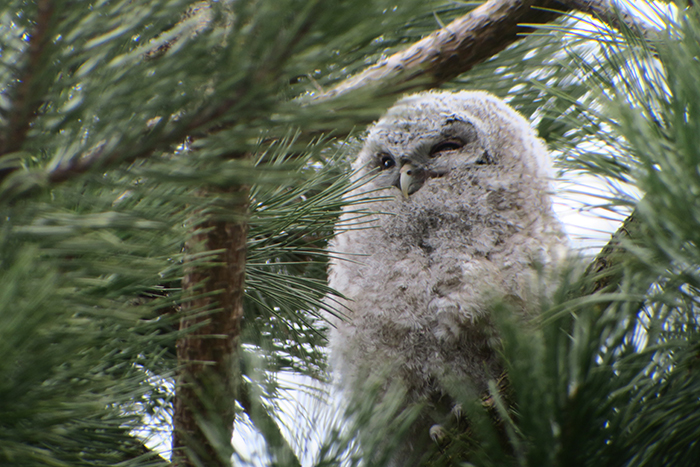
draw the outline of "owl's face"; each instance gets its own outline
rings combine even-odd
[[[535,174],[541,168],[539,162],[525,156],[530,150],[524,142],[536,138],[523,136],[531,131],[525,120],[493,97],[482,93],[424,93],[404,98],[388,111],[370,130],[358,159],[360,175],[376,175],[371,184],[376,188],[397,187],[405,198],[409,198],[432,179],[448,176],[455,171],[477,174],[481,171],[500,169],[513,173]]]
[[[380,123],[375,129],[374,137],[370,143],[370,157],[368,168],[371,172],[378,175],[375,184],[386,187],[393,186],[399,188],[406,198],[419,190],[428,179],[442,177],[459,168],[466,168],[495,163],[484,146],[477,130],[473,123],[450,116],[441,121],[435,122],[406,121],[398,133],[395,128],[385,132]],[[433,128],[425,123],[439,123]]]

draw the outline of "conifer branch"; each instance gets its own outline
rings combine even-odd
[[[37,14],[35,24],[30,34],[26,64],[20,71],[16,79],[17,85],[10,104],[11,108],[8,118],[8,125],[6,131],[0,135],[0,157],[19,150],[24,142],[31,123],[35,116],[38,108],[42,102],[36,97],[41,93],[35,92],[41,68],[45,65],[43,57],[49,37],[49,31],[54,9],[52,0],[39,0],[37,4]],[[0,180],[5,177],[8,170],[15,170],[15,167],[6,167],[0,173]]]
[[[414,87],[433,88],[467,71],[477,64],[491,57],[519,39],[521,34],[530,31],[532,27],[522,27],[521,23],[547,23],[564,13],[552,9],[563,5],[555,0],[490,0],[408,47],[384,59],[360,73],[349,78],[316,98],[321,101],[329,100],[357,89],[372,86],[381,85],[383,89],[389,84],[394,85],[415,83]],[[401,86],[401,90],[405,92],[405,86]]]
[[[410,88],[430,89],[454,78],[501,51],[519,39],[522,34],[532,30],[534,24],[541,24],[551,21],[573,9],[592,14],[614,27],[620,27],[617,12],[608,0],[489,0],[475,9],[403,50],[351,77],[315,98],[312,103],[325,102],[359,89],[377,86],[390,93],[403,92]],[[232,97],[218,104],[203,109],[184,127],[179,126],[156,137],[149,145],[148,138],[153,138],[151,130],[144,132],[143,149],[135,153],[116,149],[104,154],[104,145],[92,148],[50,170],[42,176],[49,183],[60,183],[97,167],[105,167],[117,163],[127,163],[152,156],[156,151],[177,143],[193,132],[199,131],[222,116],[238,102],[238,98]],[[11,144],[0,145],[0,155],[7,153],[9,148],[19,149],[28,130],[30,112],[25,111],[22,116],[14,117],[10,127],[21,131],[10,131]],[[211,18],[207,8],[199,2],[196,15],[185,15],[184,21],[196,21],[195,33],[206,27]],[[40,3],[40,14],[37,20],[37,33],[43,31],[50,15],[50,2],[45,0]],[[622,12],[619,18],[629,27],[646,35],[646,29],[628,13]],[[11,166],[0,170],[0,183],[20,167]],[[42,51],[39,47],[30,63],[37,62]],[[43,35],[37,34],[36,45],[41,42]]]
[[[596,292],[609,291],[614,291],[617,287],[623,275],[622,266],[629,253],[627,251],[625,247],[625,243],[640,238],[642,225],[639,220],[636,211],[629,215],[618,229],[612,236],[610,240],[589,265],[585,272],[585,277],[590,280],[585,288],[581,291],[581,296],[589,295]]]
[[[385,89],[389,85],[403,93],[408,88],[434,88],[454,78],[501,51],[532,30],[535,24],[545,24],[572,10],[590,14],[616,29],[627,27],[649,38],[651,29],[627,12],[617,9],[607,0],[489,0],[467,14],[462,16],[410,46],[384,59],[360,73],[349,78],[316,97],[316,101],[326,101],[360,88],[379,85]]]
[[[180,122],[174,122],[172,127],[163,131],[158,135],[153,134],[157,129],[149,128],[145,130],[139,144],[122,144],[116,147],[109,147],[104,141],[81,154],[66,159],[59,164],[45,171],[39,173],[37,178],[39,187],[42,183],[55,184],[62,183],[93,170],[100,168],[107,168],[118,163],[131,163],[140,159],[147,159],[160,150],[168,150],[171,146],[179,144],[189,136],[204,130],[238,103],[238,98],[234,97],[202,108],[199,112]],[[0,193],[0,201],[8,201],[31,192],[36,185],[25,186],[21,180],[16,186],[6,186]],[[8,166],[0,170],[0,185],[20,166]],[[154,127],[168,125],[159,118],[154,120]],[[237,96],[244,95],[246,91],[237,92]],[[135,152],[132,148],[139,148]]]

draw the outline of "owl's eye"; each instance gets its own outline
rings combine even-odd
[[[435,157],[441,153],[460,149],[465,145],[461,140],[455,139],[443,141],[436,145],[431,149],[430,156]]]
[[[380,159],[380,166],[382,170],[386,170],[391,168],[395,166],[395,162],[393,158],[389,155],[385,153],[383,153],[379,155]]]

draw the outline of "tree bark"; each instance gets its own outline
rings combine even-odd
[[[180,328],[183,334],[176,344],[179,368],[176,389],[173,440],[173,465],[180,467],[209,466],[231,466],[232,440],[236,394],[240,371],[238,358],[243,301],[246,257],[248,186],[236,186],[220,191],[227,203],[221,206],[221,214],[211,213],[197,226],[186,244],[186,261],[198,261],[186,267],[183,287],[186,298]],[[201,253],[209,258],[205,264],[196,259]]]
[[[490,0],[412,45],[377,63],[316,97],[319,102],[329,100],[357,89],[380,85],[384,90],[390,86],[400,92],[415,88],[428,89],[436,87],[469,70],[477,64],[491,57],[519,39],[522,34],[533,30],[525,24],[550,22],[570,9],[561,2],[556,0]]]
[[[51,29],[55,21],[54,16],[54,3],[50,0],[39,0],[36,6],[37,10],[33,28],[29,35],[29,42],[26,52],[27,58],[26,63],[20,65],[14,86],[9,90],[10,108],[6,116],[8,123],[6,131],[0,133],[0,155],[12,153],[21,149],[38,109],[42,103],[40,96],[44,90],[40,74],[46,66],[45,56],[48,46],[51,42]],[[3,93],[9,92],[7,89],[3,89]]]
[[[623,277],[623,266],[629,255],[625,245],[642,237],[643,226],[638,218],[639,216],[636,211],[629,215],[592,262],[586,269],[585,276],[589,281],[579,295],[584,296],[599,292],[614,292]]]
[[[654,30],[626,11],[618,9],[608,0],[489,0],[465,15],[460,17],[417,42],[340,83],[331,89],[315,97],[315,101],[326,101],[360,88],[380,85],[384,89],[390,86],[397,92],[405,92],[411,89],[427,89],[434,88],[456,77],[496,54],[518,40],[523,34],[534,31],[533,25],[548,23],[574,9],[589,14],[616,29],[628,28],[649,40]]]

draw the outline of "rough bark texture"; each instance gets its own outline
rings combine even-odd
[[[629,256],[625,247],[625,242],[632,242],[636,239],[641,238],[642,225],[638,219],[636,212],[633,212],[623,223],[613,235],[608,243],[600,252],[586,270],[585,275],[591,280],[586,289],[582,291],[581,296],[589,295],[596,292],[603,291],[614,291],[619,284],[623,274],[622,268],[624,262]]]
[[[457,19],[405,49],[385,59],[318,96],[317,100],[328,100],[363,87],[379,84],[384,88],[392,85],[404,92],[411,82],[415,81],[415,87],[425,89],[433,88],[467,71],[477,64],[491,57],[519,39],[521,34],[533,31],[524,24],[545,23],[551,21],[570,9],[565,3],[555,0],[491,0],[481,5],[469,13]],[[543,9],[555,9],[560,11],[548,11]]]
[[[189,268],[183,280],[183,288],[188,299],[184,306],[184,316],[179,327],[183,334],[177,345],[179,369],[176,392],[173,440],[173,464],[179,467],[188,467],[196,465],[217,466],[230,466],[231,440],[233,429],[235,400],[239,374],[238,353],[243,300],[246,252],[247,222],[246,218],[248,187],[235,187],[226,190],[223,197],[231,200],[231,205],[222,207],[226,212],[226,219],[220,219],[211,214],[199,225],[186,245],[188,257],[207,250],[215,252],[206,266],[202,264]]]

